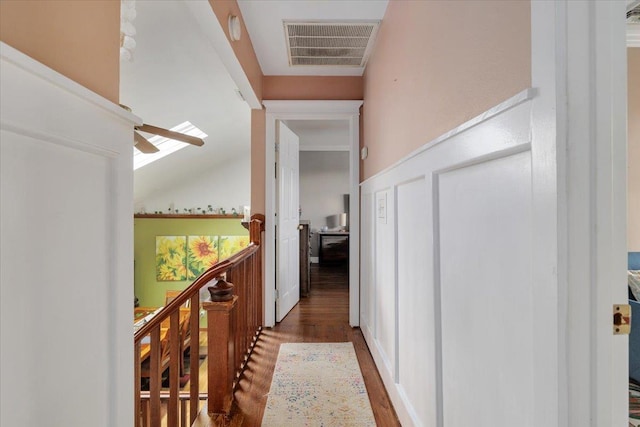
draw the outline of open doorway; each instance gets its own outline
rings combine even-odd
[[[341,149],[336,151],[335,142],[325,142],[324,152],[338,151],[348,154],[348,193],[341,192],[343,206],[335,208],[340,212],[332,212],[328,217],[337,216],[337,221],[326,217],[323,225],[317,220],[320,230],[329,231],[330,223],[333,232],[343,227],[340,223],[346,223],[349,227],[348,251],[349,305],[349,325],[359,326],[359,244],[359,111],[362,101],[265,101],[266,113],[266,148],[265,175],[273,178],[265,181],[266,207],[266,218],[276,218],[277,208],[276,190],[278,183],[276,176],[276,132],[278,120],[289,123],[294,127],[299,126],[323,127],[317,123],[341,122],[346,130],[346,142],[340,142]],[[265,241],[275,243],[265,245],[265,308],[265,326],[274,326],[276,319],[276,235],[275,220],[270,225],[268,220],[265,232]],[[344,194],[348,194],[348,210],[344,205]],[[318,246],[318,260],[320,260],[320,246]],[[316,145],[312,137],[310,145]],[[317,235],[319,245],[320,235]]]
[[[300,137],[300,218],[302,223],[308,223],[310,232],[310,262],[317,265],[322,261],[326,264],[338,264],[344,261],[348,262],[348,246],[337,248],[333,241],[329,238],[331,233],[348,233],[349,193],[349,123],[345,120],[288,120],[285,124]],[[333,239],[343,241],[345,239]]]
[[[349,181],[349,122],[345,120],[289,120],[285,123],[299,138],[299,190],[301,235],[300,262],[300,297],[309,296],[313,287],[320,285],[325,275],[332,275],[344,277],[348,289],[349,251],[349,225],[348,221],[350,196]]]

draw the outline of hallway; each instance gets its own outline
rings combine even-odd
[[[280,324],[273,328],[263,330],[249,363],[236,390],[231,424],[239,426],[259,426],[265,407],[280,343],[291,342],[353,342],[368,392],[377,425],[382,426],[400,426],[398,420],[360,330],[349,326],[348,321],[348,268],[340,266],[320,267],[313,263],[311,271],[311,292],[309,297],[301,299],[299,303]]]

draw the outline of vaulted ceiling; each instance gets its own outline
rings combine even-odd
[[[135,39],[137,44],[131,62],[121,61],[120,92],[120,102],[128,106],[148,124],[168,128],[175,126],[185,121],[189,121],[208,134],[203,147],[190,146],[135,171],[135,199],[154,193],[172,183],[238,156],[248,156],[250,144],[250,109],[235,91],[236,87],[222,63],[183,1],[137,1],[136,6],[137,16],[133,22],[136,29]]]

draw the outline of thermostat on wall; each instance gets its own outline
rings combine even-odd
[[[364,160],[368,157],[368,147],[363,147],[361,150],[361,159]]]

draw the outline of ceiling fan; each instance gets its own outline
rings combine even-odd
[[[200,146],[204,145],[204,140],[200,138],[174,131],[146,124],[134,126],[134,147],[143,153],[148,154],[157,152],[160,150],[150,142],[141,134],[138,132],[143,132],[156,135],[190,144],[193,145]],[[120,104],[122,108],[130,112],[132,111],[130,108],[124,105]]]

